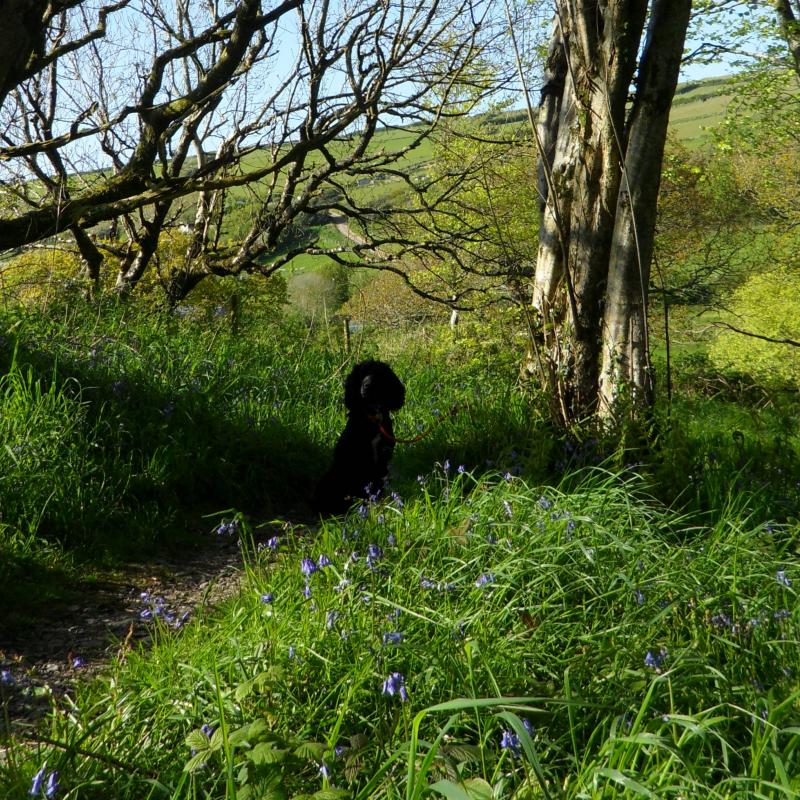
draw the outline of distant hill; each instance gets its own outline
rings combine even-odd
[[[700,147],[709,141],[709,131],[723,120],[726,108],[736,92],[730,77],[715,77],[680,84],[675,91],[670,118],[670,127],[684,145],[690,148]]]

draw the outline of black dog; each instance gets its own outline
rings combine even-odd
[[[356,499],[378,495],[383,488],[395,442],[390,412],[400,409],[405,401],[405,387],[389,365],[381,361],[369,360],[355,365],[344,382],[344,403],[348,411],[346,425],[335,446],[332,465],[319,481],[312,502],[314,509],[321,514],[340,514],[346,512]]]

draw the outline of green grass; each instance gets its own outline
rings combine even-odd
[[[298,528],[259,552],[244,542],[249,580],[241,597],[176,634],[162,626],[152,651],[132,654],[105,679],[83,689],[74,706],[52,716],[43,744],[14,743],[0,774],[4,797],[23,797],[41,764],[57,770],[68,797],[301,797],[420,797],[433,785],[448,797],[468,790],[532,797],[794,797],[799,789],[798,614],[793,582],[800,578],[782,535],[767,530],[734,504],[712,528],[700,528],[649,499],[637,479],[596,471],[574,478],[569,489],[529,486],[520,479],[459,474],[453,465],[428,474],[416,495],[326,524],[312,537]],[[392,673],[401,673],[408,699],[382,691]],[[500,744],[523,719],[532,731],[509,748]],[[305,579],[300,559],[319,561],[323,553],[331,562]]]
[[[643,455],[616,451],[603,441],[562,441],[553,434],[532,398],[515,387],[516,357],[492,339],[460,340],[435,332],[354,339],[352,358],[387,357],[408,385],[407,405],[394,420],[398,436],[433,429],[420,443],[396,448],[393,485],[401,497],[313,528],[300,524],[309,490],[341,426],[340,386],[349,363],[332,333],[263,317],[193,321],[100,305],[4,318],[0,494],[4,607],[23,619],[62,601],[111,556],[141,555],[176,537],[183,517],[238,507],[249,513],[238,529],[247,570],[243,594],[214,611],[202,610],[179,632],[157,614],[152,648],[137,650],[58,706],[41,727],[5,735],[0,766],[0,797],[24,798],[38,769],[58,770],[63,796],[73,798],[419,797],[431,791],[449,797],[629,797],[790,798],[798,793],[800,708],[796,547],[798,441],[785,427],[793,409],[752,412],[733,398],[684,394],[644,463],[622,466]],[[14,666],[0,687],[0,703],[27,687],[25,673]],[[392,673],[402,673],[408,698],[381,693]],[[331,560],[305,580],[300,559]]]

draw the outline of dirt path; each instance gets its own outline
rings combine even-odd
[[[195,551],[126,565],[105,580],[86,583],[79,601],[57,609],[46,619],[22,630],[0,634],[0,729],[33,722],[48,711],[52,697],[59,698],[70,692],[76,682],[91,677],[137,642],[147,642],[153,628],[152,616],[156,614],[168,625],[179,628],[202,608],[214,605],[238,592],[242,578],[242,557],[236,536],[203,536]]]

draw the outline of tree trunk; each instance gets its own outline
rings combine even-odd
[[[647,323],[648,293],[662,161],[672,99],[677,83],[691,0],[658,0],[652,7],[647,37],[638,76],[636,97],[628,121],[629,134],[622,183],[616,205],[616,220],[611,251],[603,327],[603,360],[599,384],[601,417],[614,417],[623,396],[634,414],[638,406],[652,404],[654,394]]]
[[[551,55],[561,48],[567,68],[557,122],[547,104],[541,106],[539,122],[540,164],[548,173],[546,202],[540,226],[540,243],[531,301],[546,323],[545,352],[557,381],[553,387],[566,426],[592,416],[619,396],[619,385],[634,373],[643,386],[649,378],[646,331],[646,282],[649,266],[640,271],[642,257],[650,264],[656,201],[666,128],[688,17],[689,0],[576,0],[559,0],[555,33],[558,44],[551,46]],[[619,357],[621,347],[636,365],[623,374],[600,365],[602,354]],[[626,107],[637,67],[639,89],[634,107],[626,122]],[[651,17],[648,37],[638,62],[649,4]],[[615,339],[604,338],[604,329],[613,319]],[[552,161],[545,143],[554,139]],[[549,72],[555,72],[553,58],[548,63]]]

